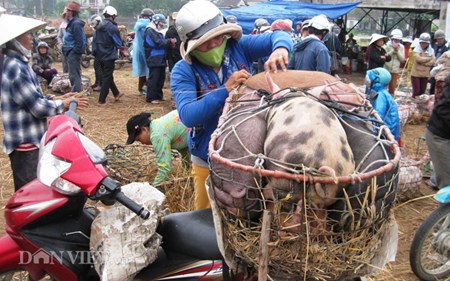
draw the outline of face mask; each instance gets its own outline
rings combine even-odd
[[[28,58],[31,58],[32,56],[32,52],[24,47],[23,46],[20,42],[15,39],[12,39],[11,41],[15,49],[20,52],[20,53]]]
[[[190,53],[202,63],[209,66],[214,67],[218,67],[221,65],[225,48],[226,47],[227,39],[224,39],[221,45],[206,52],[195,51],[195,50]]]

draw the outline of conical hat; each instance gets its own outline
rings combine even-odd
[[[0,33],[0,46],[11,40],[25,33],[26,32],[41,28],[47,24],[42,21],[30,18],[15,15],[3,14],[0,13],[0,26],[4,29]]]
[[[389,39],[387,36],[381,34],[373,33],[371,37],[371,40],[369,44],[370,45],[379,40],[380,39],[384,39],[385,44]]]

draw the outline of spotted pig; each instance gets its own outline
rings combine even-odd
[[[303,166],[312,169],[325,176],[337,177],[352,174],[355,168],[353,154],[348,142],[346,134],[335,114],[329,109],[317,101],[305,96],[299,96],[292,98],[288,98],[290,94],[286,94],[287,100],[271,109],[268,114],[267,123],[267,134],[264,146],[264,152],[267,157],[266,168],[272,170],[288,171],[284,163],[294,164],[296,170],[300,170]],[[294,215],[290,220],[285,222],[284,226],[294,232],[301,231],[298,225],[302,220],[301,210],[304,204],[308,205],[310,209],[315,210],[314,216],[323,219],[326,214],[325,209],[336,201],[336,195],[341,192],[344,186],[340,184],[327,184],[315,183],[304,186],[303,182],[271,177],[264,189],[265,199],[272,199],[278,202],[283,202],[282,211],[289,212],[295,209]]]

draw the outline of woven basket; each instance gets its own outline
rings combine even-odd
[[[261,213],[271,205],[270,211],[271,217],[268,228],[262,228],[264,217],[240,217],[230,213],[226,208],[218,208],[222,229],[217,231],[223,238],[222,254],[233,259],[227,263],[257,270],[266,267],[261,258],[266,252],[268,256],[268,280],[340,280],[349,277],[360,276],[370,273],[370,265],[381,248],[387,222],[390,216],[390,208],[395,200],[398,177],[397,169],[400,157],[400,150],[388,129],[382,129],[382,134],[386,137],[393,155],[383,160],[383,166],[372,169],[368,168],[361,172],[335,178],[311,174],[305,169],[301,173],[267,170],[259,165],[243,165],[217,152],[216,147],[221,146],[217,141],[234,101],[228,99],[217,130],[213,135],[209,145],[210,157],[210,169],[213,174],[216,165],[226,165],[232,170],[226,177],[222,177],[221,181],[239,184],[235,179],[243,172],[251,173],[256,186],[244,186],[247,193],[246,200],[260,200],[254,205],[259,206]],[[308,204],[308,199],[304,197],[302,206],[289,202],[289,198],[295,196],[290,193],[273,201],[264,199],[264,183],[269,177],[283,178],[291,182],[291,186],[303,186],[303,193],[315,183],[330,184],[328,183],[352,184],[361,186],[358,194],[348,194],[344,191],[336,197],[337,202],[327,209],[325,217],[323,215],[324,210],[314,208]],[[375,111],[368,117],[380,120]],[[268,242],[260,243],[263,233]],[[258,199],[253,194],[260,194],[262,199]],[[211,180],[208,185],[215,187]],[[282,193],[275,188],[274,193]],[[301,217],[300,222],[294,219]],[[230,251],[231,255],[225,252]]]
[[[152,183],[156,176],[158,170],[157,163],[156,152],[153,146],[134,144],[132,145],[108,144],[104,150],[107,156],[107,162],[106,169],[111,177],[123,184],[127,184],[133,182],[148,182]],[[165,192],[166,198],[166,206],[173,212],[180,212],[193,210],[194,195],[192,178],[191,178],[189,165],[177,150],[172,150],[172,169],[169,175],[169,180],[158,187]]]
[[[419,191],[423,176],[422,171],[423,161],[421,160],[417,161],[413,159],[406,157],[402,157],[400,162],[399,179],[397,197],[398,201],[406,201],[417,197],[421,194]]]

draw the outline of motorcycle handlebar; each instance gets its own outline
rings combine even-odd
[[[148,219],[151,213],[145,208],[134,201],[125,195],[121,190],[120,183],[117,181],[109,177],[105,177],[102,181],[100,185],[95,194],[90,196],[91,199],[96,200],[100,200],[105,203],[106,202],[110,203],[114,203],[114,200],[119,202],[124,206],[139,216],[144,219]]]
[[[76,121],[77,123],[81,125],[81,119],[77,113],[76,112],[78,104],[77,100],[73,99],[74,100],[71,100],[69,104],[69,108],[65,113],[65,115],[70,117]]]
[[[150,215],[150,212],[143,207],[138,204],[128,197],[121,191],[120,191],[116,193],[116,200],[139,216],[144,219],[148,219]]]

